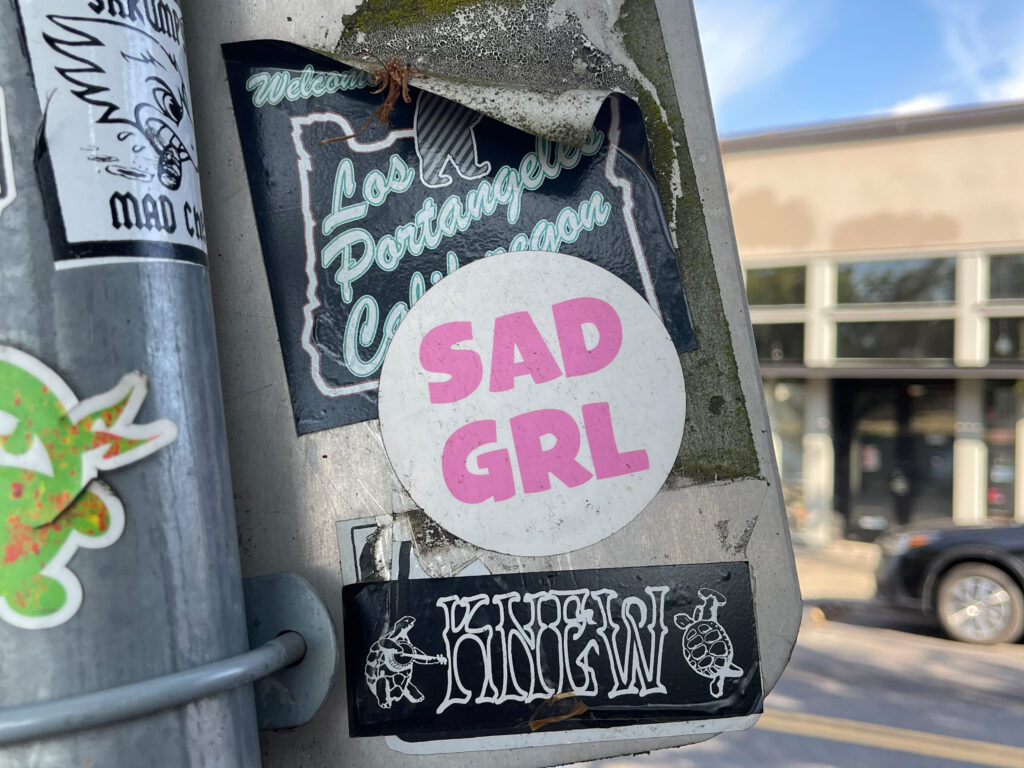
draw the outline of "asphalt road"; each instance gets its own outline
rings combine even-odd
[[[931,623],[894,612],[865,601],[849,600],[823,604],[823,609],[808,609],[794,655],[784,675],[766,701],[765,712],[757,726],[749,731],[725,734],[698,745],[588,764],[590,768],[827,768],[906,768],[980,765],[1024,767],[1024,646],[973,647],[944,640]]]

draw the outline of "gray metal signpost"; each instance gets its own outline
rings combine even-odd
[[[28,481],[15,437],[5,440],[0,472],[5,485],[3,607],[0,623],[0,700],[7,743],[34,720],[31,705],[135,683],[219,661],[248,650],[214,338],[208,274],[205,266],[176,258],[153,229],[112,244],[93,258],[67,259],[85,241],[63,227],[70,206],[95,202],[96,190],[70,188],[77,173],[99,174],[106,193],[93,217],[97,227],[111,225],[109,196],[116,191],[147,194],[137,179],[105,172],[106,166],[142,164],[157,154],[138,132],[124,143],[115,138],[128,125],[91,126],[59,96],[37,91],[46,67],[82,65],[65,57],[61,65],[41,54],[42,38],[23,40],[18,10],[11,2],[0,6],[0,87],[3,93],[3,165],[14,172],[3,184],[11,193],[0,214],[0,346],[18,352],[4,355],[5,398],[11,395],[11,376],[29,374],[43,386],[65,384],[63,408],[116,388],[125,375],[138,370],[147,380],[117,421],[100,415],[65,427],[95,432],[85,451],[101,443],[131,455],[132,445],[117,435],[167,443],[153,453],[107,472],[111,459],[92,454],[100,476],[84,489],[61,474],[87,473],[87,463],[69,465],[56,449]],[[254,765],[259,761],[251,688],[242,687],[173,709],[91,730],[74,730],[106,710],[69,713],[57,734],[0,749],[2,766],[105,765]],[[71,506],[55,501],[48,526],[13,505],[17,482],[28,499],[36,479],[79,495]],[[29,440],[74,443],[57,425],[47,433],[45,409],[59,407],[40,395],[31,414],[5,400],[0,410],[22,420],[15,425],[6,416],[0,434],[14,436],[33,416],[38,430]],[[32,567],[33,550],[57,539],[64,525],[75,528],[39,576],[14,570],[15,557]],[[19,5],[31,37],[41,10],[76,16],[92,15],[86,4],[26,2]],[[44,168],[48,160],[36,152],[43,120],[39,103],[48,108],[45,121],[56,184],[73,196],[59,200]],[[75,140],[67,151],[89,167],[86,171],[58,166],[56,145],[68,121]],[[174,439],[135,430],[155,423],[173,426]],[[75,30],[52,26],[45,33],[73,35]],[[117,153],[122,160],[88,160]],[[78,33],[90,33],[102,27],[79,26]],[[183,232],[182,210],[174,211]],[[120,397],[103,403],[115,409]],[[34,397],[25,389],[22,404]]]
[[[196,71],[222,72],[220,44],[273,38],[340,55],[372,71],[394,57],[431,77],[411,76],[412,102],[397,97],[388,128],[375,123],[359,137],[321,143],[360,131],[373,107],[345,77],[312,79],[343,67],[281,49],[225,48],[229,86],[210,76],[195,88],[207,196],[233,203],[208,211],[216,308],[245,573],[294,570],[312,583],[347,636],[336,689],[308,727],[263,736],[266,765],[333,764],[338,758],[369,765],[449,765],[485,759],[522,765],[547,765],[686,743],[717,727],[696,725],[689,732],[565,730],[578,701],[533,699],[521,721],[547,719],[539,704],[558,710],[532,737],[500,735],[506,704],[485,704],[489,679],[469,676],[473,661],[446,655],[438,605],[484,594],[495,612],[495,590],[523,596],[546,590],[523,574],[597,571],[596,590],[610,570],[664,564],[749,562],[763,687],[769,691],[786,663],[798,628],[799,604],[783,506],[776,475],[692,11],[687,3],[636,2],[613,7],[587,2],[467,3],[448,13],[371,2],[351,4],[345,19],[334,4],[309,4],[299,12],[287,3],[185,5],[204,22],[189,27],[190,58]],[[389,275],[397,290],[388,295],[376,266],[352,282],[351,300],[337,294],[344,254],[319,276],[313,295],[302,270],[288,271],[289,260],[323,269],[330,238],[345,230],[320,228],[325,216],[360,202],[365,177],[376,168],[392,181],[375,239],[410,222],[432,196],[437,206],[494,178],[502,163],[525,168],[490,149],[504,126],[582,146],[609,91],[628,93],[642,109],[658,189],[699,348],[679,355],[686,391],[686,423],[677,460],[654,500],[625,527],[597,541],[570,553],[538,555],[454,538],[428,497],[393,472],[390,445],[375,419],[338,427],[347,379],[331,360],[346,360],[343,346],[331,350],[329,333],[344,337],[345,319],[365,291],[376,291],[380,327],[360,353],[369,360],[387,316],[415,279],[403,262]],[[445,158],[429,147],[430,100],[422,92],[434,93],[483,114],[482,119],[450,108],[449,124],[462,126],[464,153]],[[336,208],[318,201],[318,184],[332,184],[348,156],[353,164],[353,186]],[[690,601],[666,636],[666,648],[678,648],[688,627],[699,625],[697,583],[690,581]],[[418,267],[427,286],[433,272],[449,274],[445,249],[463,266],[474,254],[453,237],[430,266]],[[311,310],[312,336],[302,329],[306,295],[338,308],[333,330],[316,330],[322,308]],[[534,230],[525,210],[507,234],[478,236],[482,248],[507,247],[518,231]],[[473,701],[447,705],[443,695],[458,664]],[[558,205],[574,208],[596,188],[610,202],[617,189],[585,186]],[[496,614],[476,614],[475,626],[502,630]],[[447,714],[476,726],[453,738]],[[584,236],[556,250],[586,255]],[[452,184],[437,179],[428,158],[437,156]],[[734,598],[718,614],[729,633]],[[694,674],[691,691],[708,691],[709,680]],[[664,663],[687,670],[681,650]],[[594,711],[613,702],[581,697]],[[375,143],[391,143],[377,155],[361,150]],[[475,337],[486,366],[489,341]],[[620,452],[635,447],[616,431]],[[295,216],[295,236],[280,234]],[[605,581],[624,600],[624,587]],[[653,212],[640,205],[638,220]]]
[[[754,724],[794,645],[801,607],[691,5],[670,0],[539,0],[450,2],[441,10],[393,0],[181,2],[139,3],[25,0],[0,7],[0,493],[9,524],[0,534],[0,677],[0,765],[335,766],[443,766],[477,764],[544,766],[682,745]]]

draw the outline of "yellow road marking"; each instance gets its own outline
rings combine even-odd
[[[756,724],[756,728],[783,733],[877,748],[1000,768],[1024,768],[1024,748],[1003,745],[845,719],[771,709],[766,710]]]

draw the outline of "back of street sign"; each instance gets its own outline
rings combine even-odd
[[[682,745],[753,724],[792,651],[801,614],[797,584],[693,16],[689,3],[641,0],[612,7],[597,1],[452,2],[443,9],[408,12],[390,0],[351,2],[343,18],[327,0],[295,6],[282,0],[212,5],[186,0],[183,10],[192,73],[196,120],[208,238],[243,572],[249,576],[292,570],[313,584],[338,628],[342,670],[323,708],[305,727],[261,734],[267,766],[388,766],[552,765]],[[399,80],[394,94],[373,87],[382,68]]]

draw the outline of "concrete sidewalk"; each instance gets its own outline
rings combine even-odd
[[[832,600],[872,600],[875,594],[875,571],[880,553],[876,545],[852,541],[840,540],[819,549],[796,546],[794,550],[797,570],[803,599],[809,602]]]

